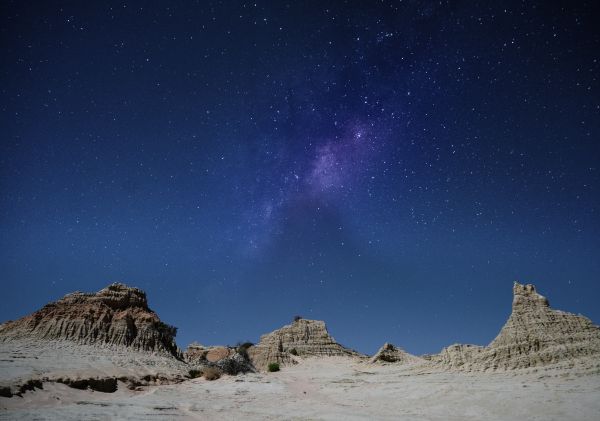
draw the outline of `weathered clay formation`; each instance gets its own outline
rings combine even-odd
[[[422,356],[424,359],[429,360],[441,365],[442,367],[450,369],[470,369],[473,362],[477,360],[477,356],[486,349],[485,347],[471,344],[454,344],[444,348],[439,354]]]
[[[148,306],[145,291],[118,283],[114,283],[98,292],[89,294],[78,292],[72,293],[55,302],[47,304],[41,309],[16,321],[10,321],[0,325],[0,341],[25,338],[72,341],[84,344],[125,346],[144,351],[167,353],[177,357],[181,354],[175,343],[176,328],[163,323],[159,318]]]
[[[309,356],[362,356],[362,355],[337,343],[329,334],[323,321],[298,319],[292,323],[261,337],[258,345],[248,348],[248,353],[252,362],[257,369],[265,369],[269,363],[278,363],[284,365],[296,363],[296,356],[304,357]]]
[[[585,317],[550,308],[548,300],[536,292],[534,285],[523,285],[515,282],[513,289],[514,296],[511,315],[495,339],[486,347],[471,345],[453,345],[446,348],[439,354],[428,357],[433,361],[447,368],[467,370],[503,370],[518,369],[559,363],[593,355],[600,355],[600,328]]]
[[[114,391],[117,380],[125,382],[131,387],[177,382],[205,369],[218,369],[220,373],[233,374],[266,369],[271,362],[285,365],[297,363],[305,357],[322,357],[335,356],[364,358],[364,356],[337,343],[329,334],[323,321],[301,319],[263,336],[257,345],[246,344],[234,347],[191,345],[183,356],[174,342],[176,329],[161,322],[157,315],[148,306],[144,291],[114,283],[94,294],[72,293],[26,317],[0,325],[0,351],[10,360],[22,357],[23,350],[36,349],[34,354],[25,352],[24,356],[36,361],[41,348],[47,356],[57,344],[50,341],[59,341],[65,352],[72,353],[73,359],[67,359],[57,373],[54,368],[44,371],[44,367],[24,370],[27,374],[0,381],[0,396],[10,396],[40,387],[43,381],[62,382],[71,386],[102,391]],[[496,338],[487,346],[455,344],[443,349],[439,354],[416,357],[391,344],[386,344],[370,359],[371,363],[411,364],[414,369],[476,371],[523,369],[556,364],[564,368],[580,362],[584,369],[598,370],[600,354],[600,328],[583,316],[551,309],[547,299],[537,293],[534,286],[515,283],[512,313]],[[90,373],[81,370],[87,358],[96,361],[102,358],[102,369],[93,366]],[[141,351],[132,357],[132,350]]]
[[[390,343],[385,343],[369,361],[371,363],[415,363],[421,361],[420,358],[415,356],[408,353],[402,349],[397,347]]]
[[[218,346],[206,347],[196,343],[189,345],[184,355],[187,363],[196,368],[211,367],[217,367],[221,372],[234,375],[239,373],[254,372],[255,368],[250,361],[245,347],[234,347]]]
[[[570,313],[551,309],[546,298],[537,293],[533,285],[522,285],[515,282],[513,290],[514,296],[511,315],[499,334],[491,343],[488,351],[482,355],[486,363],[484,368],[499,368],[510,369],[549,364],[561,361],[600,353],[600,328],[592,323],[588,318]]]

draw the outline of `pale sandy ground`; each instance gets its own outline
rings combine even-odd
[[[178,419],[223,420],[235,419],[338,420],[368,419],[399,420],[600,420],[600,374],[579,375],[565,371],[541,370],[524,374],[480,373],[476,374],[428,372],[418,369],[392,365],[375,366],[343,358],[307,359],[297,366],[283,368],[282,372],[229,376],[211,382],[198,378],[177,384],[148,387],[140,392],[132,392],[121,386],[117,392],[110,394],[72,389],[62,384],[45,384],[44,389],[25,393],[23,397],[0,398],[0,419],[59,419],[66,420],[117,419]]]
[[[52,379],[61,378],[85,378],[122,377],[139,378],[146,375],[181,376],[187,374],[189,367],[176,359],[146,352],[138,352],[126,348],[104,347],[76,344],[69,341],[17,340],[0,342],[0,386],[23,383],[30,379],[39,379],[46,377]]]
[[[117,378],[126,377],[130,379],[141,379],[145,376],[174,379],[183,378],[188,372],[189,368],[186,364],[171,357],[143,352],[137,352],[126,348],[104,347],[75,344],[69,341],[15,340],[0,343],[0,386],[8,386],[21,385],[32,379],[48,379],[53,380],[60,379]],[[151,383],[157,382],[153,379]]]

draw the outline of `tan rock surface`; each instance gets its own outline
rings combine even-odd
[[[276,362],[283,365],[295,364],[296,360],[296,355],[300,357],[317,356],[354,356],[358,357],[362,355],[337,343],[329,334],[323,321],[300,319],[290,324],[261,337],[258,344],[249,348],[248,353],[253,364],[258,370],[265,369],[269,363]]]
[[[194,362],[206,360],[206,356],[210,348],[197,343],[191,343],[187,348],[184,354],[185,360],[189,362]]]
[[[216,362],[229,357],[233,355],[235,351],[226,347],[215,347],[207,351],[206,358],[209,362]]]
[[[514,296],[511,315],[495,339],[486,347],[471,345],[453,345],[445,349],[439,354],[432,356],[430,360],[447,368],[470,370],[508,370],[564,363],[569,364],[578,359],[589,361],[600,359],[600,328],[596,326],[586,317],[550,308],[548,300],[536,292],[534,285],[525,285],[515,282],[513,289]]]
[[[185,360],[191,363],[200,362],[210,362],[214,363],[233,356],[236,352],[236,348],[223,346],[205,346],[197,344],[190,344],[185,353]]]
[[[378,351],[369,361],[371,363],[415,363],[423,360],[415,356],[408,353],[402,349],[397,347],[390,343],[385,343]]]
[[[46,305],[41,309],[16,321],[10,321],[0,325],[0,341],[28,338],[43,340],[68,340],[83,344],[90,344],[122,346],[142,351],[161,352],[176,356],[181,355],[175,343],[176,328],[163,323],[156,314],[148,307],[146,295],[142,290],[118,283],[114,283],[96,293],[85,293],[77,292],[69,294],[57,301]]]
[[[498,335],[489,346],[489,350],[482,355],[485,361],[486,368],[521,368],[549,364],[571,359],[593,355],[600,355],[600,328],[596,326],[586,317],[550,308],[548,300],[544,297],[537,293],[533,285],[523,285],[515,283],[513,289],[514,296],[511,315]]]
[[[485,347],[471,344],[453,344],[443,349],[439,354],[427,356],[427,359],[441,365],[445,368],[454,369],[470,369],[472,364],[477,360],[477,356],[486,349]]]
[[[221,372],[234,375],[240,373],[254,372],[255,368],[250,361],[246,351],[246,347],[210,346],[206,347],[196,343],[192,343],[188,347],[184,355],[185,360],[192,368],[201,370],[208,367],[217,367]]]

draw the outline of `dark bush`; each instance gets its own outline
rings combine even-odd
[[[302,319],[303,319],[303,317],[299,315],[295,315],[297,316],[294,316],[294,322],[296,322]]]
[[[243,342],[245,343],[238,342],[238,343],[236,346],[239,352],[240,349],[247,349],[254,345],[252,342]]]
[[[188,377],[192,379],[195,378],[201,377],[202,375],[202,371],[197,369],[190,369],[188,373]]]
[[[249,356],[247,350],[254,345],[254,344],[250,342],[246,342],[244,343],[238,343],[236,346],[236,351],[247,361],[249,360]]]
[[[289,353],[295,356],[299,355],[298,354],[298,351],[294,348],[293,348],[289,350]]]
[[[161,321],[157,321],[159,322],[155,322],[155,328],[162,334],[173,338],[176,336],[177,332],[177,328],[173,326],[167,324]]]
[[[279,363],[269,363],[268,366],[268,371],[271,372],[276,372],[280,370],[280,366]]]

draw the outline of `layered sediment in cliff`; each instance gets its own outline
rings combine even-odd
[[[390,363],[407,364],[421,362],[422,359],[409,353],[398,347],[390,343],[385,343],[377,352],[377,353],[373,355],[369,361],[371,363]]]
[[[296,357],[306,357],[313,356],[317,357],[334,356],[360,356],[362,355],[339,344],[329,335],[324,321],[297,319],[292,323],[261,337],[258,344],[249,348],[248,353],[252,362],[257,369],[265,369],[269,363],[292,364],[296,363]]]
[[[525,285],[515,282],[513,289],[512,313],[495,339],[486,347],[456,344],[443,349],[441,353],[430,357],[430,360],[447,368],[466,370],[512,370],[574,361],[581,358],[600,356],[600,328],[583,316],[552,309],[547,299],[538,293],[533,285]]]
[[[163,323],[156,314],[148,307],[146,295],[142,290],[118,283],[114,283],[96,293],[85,293],[77,292],[69,294],[57,301],[46,305],[32,314],[15,321],[10,321],[0,325],[0,341],[9,341],[13,339],[56,340],[66,340],[88,345],[110,345],[128,347],[141,351],[165,353],[179,358],[180,354],[175,342],[176,328]]]
[[[485,368],[520,368],[548,364],[576,358],[594,355],[600,355],[600,328],[596,326],[586,317],[550,308],[548,300],[536,292],[534,285],[523,285],[515,283],[513,289],[514,296],[511,315],[496,338],[491,342],[487,350],[482,355]]]

